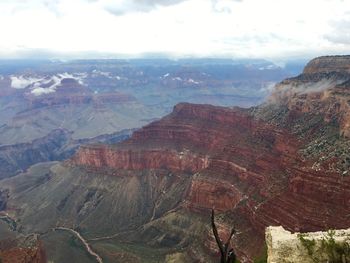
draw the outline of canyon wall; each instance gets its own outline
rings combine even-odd
[[[190,173],[194,173],[206,168],[208,165],[209,159],[205,156],[202,157],[191,153],[187,151],[180,152],[168,150],[146,150],[142,151],[120,150],[116,150],[112,147],[104,146],[100,146],[85,146],[81,147],[77,154],[72,159],[72,163],[78,165],[84,165],[84,166],[104,169],[108,168],[112,169],[135,170],[165,169],[171,171],[182,171]]]
[[[350,67],[349,62],[350,56],[322,56],[324,57],[319,57],[311,60],[306,66],[304,69],[303,73],[306,74],[310,74],[324,72],[326,73],[331,72],[345,72],[343,71],[350,73]]]
[[[72,133],[64,129],[56,129],[49,133],[47,136],[34,140],[30,143],[24,143],[5,145],[0,146],[0,179],[10,177],[24,171],[32,165],[40,162],[59,161],[69,158],[73,155],[81,144],[87,143],[102,142],[106,143],[110,142],[114,142],[114,143],[127,138],[130,136],[131,131],[126,130],[112,134],[103,135],[93,138],[88,138],[80,140],[74,140],[72,137]]]
[[[322,169],[317,171],[312,168],[313,162],[305,159],[299,152],[302,142],[286,130],[254,120],[249,116],[243,117],[245,113],[215,107],[215,114],[210,115],[207,108],[200,105],[183,104],[173,114],[163,120],[138,131],[130,140],[123,143],[118,147],[92,146],[83,147],[72,160],[74,164],[95,167],[109,167],[115,169],[137,170],[150,169],[163,169],[171,171],[185,171],[201,174],[193,179],[184,206],[194,211],[203,211],[213,208],[223,212],[228,212],[245,219],[253,230],[258,232],[262,239],[264,227],[282,223],[287,229],[309,231],[348,226],[349,221],[340,215],[350,212],[350,180],[341,176],[337,173],[325,173]],[[248,245],[242,248],[247,254],[255,250]],[[241,248],[246,241],[237,238],[237,246]],[[205,158],[196,156],[202,156],[207,153]],[[169,128],[168,122],[173,123]],[[192,131],[198,130],[197,134]]]
[[[349,215],[350,207],[350,179],[348,175],[350,164],[350,141],[348,136],[349,74],[346,69],[350,63],[350,57],[335,58],[334,66],[326,56],[309,64],[302,75],[281,82],[267,103],[250,109],[230,108],[199,104],[181,103],[175,106],[171,114],[134,132],[131,138],[115,145],[94,144],[81,147],[71,159],[56,167],[60,172],[55,174],[56,180],[66,181],[62,190],[67,197],[51,201],[51,197],[57,198],[61,195],[52,181],[43,184],[41,189],[50,189],[48,199],[53,204],[42,209],[47,215],[52,208],[58,215],[54,218],[47,217],[48,225],[54,224],[57,216],[62,214],[94,233],[93,226],[98,225],[100,233],[108,229],[117,229],[121,226],[141,227],[131,242],[139,242],[139,233],[145,242],[154,246],[173,246],[184,243],[190,233],[182,230],[194,227],[188,218],[193,219],[195,227],[202,228],[196,238],[208,245],[208,228],[203,227],[204,222],[208,225],[209,212],[213,208],[220,212],[219,223],[227,229],[234,227],[237,231],[233,244],[241,262],[250,262],[263,251],[265,227],[281,225],[290,231],[313,231],[350,227]],[[196,259],[194,248],[188,243],[184,252]],[[7,205],[16,212],[16,199],[12,200],[10,195]],[[29,213],[31,222],[37,222],[38,211]],[[78,198],[85,200],[84,205],[76,207]],[[113,197],[99,200],[108,193],[114,193]],[[93,191],[93,195],[83,187],[89,184]],[[144,217],[140,221],[134,216],[141,212]],[[9,181],[10,189],[16,189],[16,183]],[[109,203],[113,203],[113,212],[109,214]],[[340,63],[339,70],[334,70],[336,63]],[[79,211],[75,216],[71,216],[73,210]],[[329,70],[322,64],[330,64]],[[178,218],[189,220],[184,223]],[[77,209],[68,209],[71,205]],[[82,221],[88,214],[87,221]],[[129,240],[134,235],[128,235]],[[66,206],[68,199],[70,206]]]

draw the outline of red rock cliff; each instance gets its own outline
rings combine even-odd
[[[271,225],[281,225],[292,231],[310,231],[350,227],[350,183],[349,170],[350,142],[347,136],[349,132],[349,77],[346,71],[350,63],[347,57],[341,59],[339,72],[335,69],[338,62],[327,63],[328,59],[319,59],[310,63],[301,76],[284,81],[279,85],[270,103],[248,110],[226,108],[207,105],[178,104],[170,115],[135,132],[131,139],[115,146],[91,146],[83,147],[72,160],[73,164],[94,167],[109,167],[115,169],[139,170],[146,169],[163,169],[173,171],[187,171],[196,174],[192,179],[186,198],[180,206],[195,212],[201,212],[214,208],[225,213],[223,217],[227,224],[234,222],[238,232],[235,243],[243,260],[250,261],[261,249],[264,236],[264,227]]]
[[[72,162],[77,165],[82,165],[95,168],[107,168],[129,170],[163,169],[171,171],[183,171],[193,173],[206,168],[209,162],[207,157],[198,155],[185,151],[180,152],[169,150],[142,150],[138,151],[113,149],[113,148],[106,146],[87,146],[81,148],[75,156],[73,157]]]

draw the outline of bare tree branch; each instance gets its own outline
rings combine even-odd
[[[232,248],[229,251],[230,245],[230,243],[232,238],[236,231],[233,227],[228,238],[224,246],[219,236],[217,228],[215,224],[215,214],[214,209],[212,209],[211,218],[211,222],[213,233],[221,255],[221,263],[234,263],[235,259],[236,261],[236,256]]]
[[[221,240],[218,234],[217,228],[215,224],[215,221],[214,216],[215,218],[214,212],[215,214],[214,209],[212,209],[211,218],[211,220],[212,228],[215,239],[220,251],[221,257],[221,262],[224,263],[226,262],[222,261],[223,260],[225,257],[224,248]]]

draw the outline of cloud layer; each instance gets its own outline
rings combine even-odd
[[[145,54],[167,54],[173,56],[219,56],[242,57],[296,57],[350,53],[350,5],[348,1],[336,0],[263,0],[98,0],[1,0],[0,5],[0,30],[1,34],[0,57],[8,57],[39,56],[42,51],[45,56],[87,54],[91,56],[111,55],[138,56]]]
[[[343,17],[337,20],[332,20],[330,23],[331,29],[329,33],[325,34],[325,38],[331,42],[337,44],[348,45],[346,46],[350,45],[350,12],[347,12]]]
[[[115,15],[120,16],[118,15],[123,15],[132,12],[149,12],[157,8],[157,7],[166,6],[171,6],[185,1],[187,0],[130,0],[109,0],[105,1],[101,0],[100,1],[96,0],[89,0],[95,2],[100,2],[105,9],[106,10]]]

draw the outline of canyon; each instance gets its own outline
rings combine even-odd
[[[129,136],[131,132],[169,113],[173,105],[181,101],[205,101],[219,105],[231,104],[245,106],[255,105],[267,95],[271,85],[289,75],[289,72],[265,60],[245,60],[239,61],[219,59],[208,60],[202,59],[172,61],[159,59],[131,60],[108,60],[38,61],[0,61],[0,178],[10,177],[19,173],[32,165],[45,161],[59,161],[71,157],[79,146],[86,143],[105,142],[108,137],[110,142],[116,142],[120,139],[125,139],[125,136],[116,136],[117,133]],[[114,135],[117,139],[111,139]]]
[[[80,145],[86,143],[101,142],[108,143],[112,142],[114,143],[125,139],[129,137],[132,131],[130,130],[124,130],[111,134],[98,136],[94,138],[76,140],[72,138],[72,133],[64,129],[57,129],[52,131],[46,136],[36,139],[29,143],[20,143],[12,145],[4,145],[0,146],[0,179],[1,179],[13,176],[24,171],[31,166],[38,163],[50,161],[61,161],[72,156]]]
[[[7,193],[1,204],[4,211],[17,220],[24,233],[40,233],[45,237],[47,230],[56,227],[72,228],[79,232],[105,262],[152,262],[177,260],[177,262],[214,262],[218,255],[213,240],[209,223],[211,208],[217,209],[219,230],[224,237],[233,227],[237,230],[232,244],[241,262],[252,262],[264,252],[265,227],[281,225],[290,232],[306,232],[350,227],[350,146],[350,72],[350,56],[317,57],[307,65],[301,75],[280,82],[266,102],[258,106],[246,108],[214,106],[206,104],[178,103],[170,114],[135,131],[130,138],[116,144],[90,144],[82,146],[72,157],[64,161],[37,164],[17,176],[0,181],[0,193]]]

